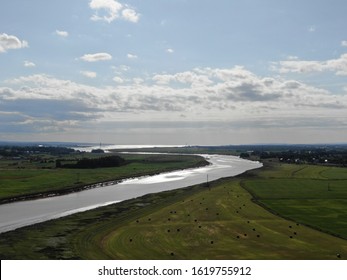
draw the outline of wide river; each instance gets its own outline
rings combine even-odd
[[[212,164],[204,167],[188,169],[156,175],[126,180],[120,183],[73,193],[66,195],[27,201],[23,201],[0,205],[0,233],[33,224],[84,211],[102,206],[145,195],[146,194],[181,188],[201,183],[207,180],[212,181],[220,178],[234,176],[242,173],[248,170],[261,167],[261,163],[241,159],[233,156],[217,155],[202,155]]]

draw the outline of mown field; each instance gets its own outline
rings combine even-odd
[[[264,168],[248,172],[235,178],[223,179],[210,183],[209,188],[206,184],[150,195],[52,221],[17,230],[0,235],[0,259],[193,259],[347,259],[347,240],[331,235],[335,234],[345,238],[347,231],[344,216],[347,210],[346,169],[314,166],[267,164]],[[265,204],[275,215],[258,204]],[[319,218],[308,214],[310,212],[320,214]],[[314,201],[304,206],[307,200]],[[321,207],[323,202],[328,207]],[[336,215],[335,208],[340,210]],[[324,216],[331,217],[324,220]],[[310,227],[321,228],[316,230]],[[254,197],[246,189],[250,190]],[[317,199],[320,203],[314,203]]]
[[[203,158],[196,156],[164,155],[138,155],[122,154],[121,156],[127,160],[128,164],[118,167],[87,169],[77,169],[55,168],[55,161],[58,157],[52,157],[45,159],[45,155],[40,156],[41,160],[36,162],[27,160],[0,160],[0,202],[8,199],[36,194],[67,192],[71,190],[82,188],[86,185],[115,180],[120,180],[126,178],[154,174],[162,172],[176,170],[204,165],[208,163]],[[67,158],[100,157],[100,155],[85,154],[78,156],[68,156]]]

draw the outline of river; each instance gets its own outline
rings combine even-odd
[[[233,156],[219,155],[203,155],[211,164],[204,167],[188,169],[133,179],[129,179],[117,184],[113,184],[106,186],[82,191],[65,195],[34,200],[17,202],[0,205],[0,233],[33,224],[65,216],[75,213],[80,212],[148,194],[185,187],[201,183],[207,180],[212,181],[220,178],[234,176],[242,173],[248,170],[261,167],[261,163],[242,159]]]

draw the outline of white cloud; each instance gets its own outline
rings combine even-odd
[[[299,57],[295,56],[287,56],[287,60],[299,60]]]
[[[97,53],[93,54],[86,54],[79,58],[82,60],[89,62],[93,62],[102,61],[111,60],[112,58],[112,56],[110,54],[106,53]]]
[[[117,76],[113,78],[113,82],[114,80],[115,82],[120,84],[124,83],[124,79],[123,79],[120,77]]]
[[[128,8],[127,8],[122,11],[122,18],[128,21],[136,23],[139,21],[140,16],[135,10]]]
[[[70,34],[66,31],[64,31],[56,30],[56,34],[59,36],[64,37],[68,37],[69,35]]]
[[[347,41],[342,41],[341,44],[342,45],[340,46],[347,47]]]
[[[134,78],[133,80],[134,84],[139,85],[145,82],[145,80],[141,78]]]
[[[89,4],[90,8],[95,11],[95,14],[90,18],[94,21],[105,21],[110,23],[117,19],[121,19],[135,23],[139,21],[140,15],[133,9],[127,5],[122,4],[118,1],[114,0],[92,0]]]
[[[86,77],[91,78],[95,78],[97,77],[97,73],[96,72],[88,71],[81,71],[80,73]]]
[[[309,27],[308,30],[310,32],[315,32],[316,30],[316,26],[313,25]]]
[[[36,66],[35,63],[28,61],[24,61],[24,66],[27,67],[35,67]]]
[[[174,50],[171,48],[169,48],[165,50],[167,51],[165,52],[170,53],[174,53]]]
[[[130,59],[136,59],[139,57],[137,55],[133,54],[129,54],[131,53],[127,54],[127,57]]]
[[[347,75],[347,54],[342,54],[339,58],[323,61],[304,61],[298,60],[290,61],[292,60],[285,61],[281,61],[277,63],[273,63],[272,68],[277,71],[281,73],[306,73],[317,72],[330,71],[335,72],[336,75],[344,76]]]
[[[19,38],[16,37],[16,36],[5,34],[7,33],[4,33],[0,34],[0,53],[3,53],[11,49],[18,49],[25,48],[29,47],[28,42],[23,40],[22,42]]]

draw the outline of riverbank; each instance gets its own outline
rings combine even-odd
[[[151,176],[165,172],[175,171],[190,168],[197,168],[211,164],[201,156],[165,155],[129,155],[121,155],[131,162],[125,166],[110,168],[84,169],[61,169],[51,168],[38,168],[37,165],[26,163],[18,166],[18,161],[15,169],[12,164],[13,161],[9,161],[6,168],[6,163],[3,159],[1,163],[0,186],[0,204],[59,196],[91,189],[117,184],[127,179],[145,176]]]

